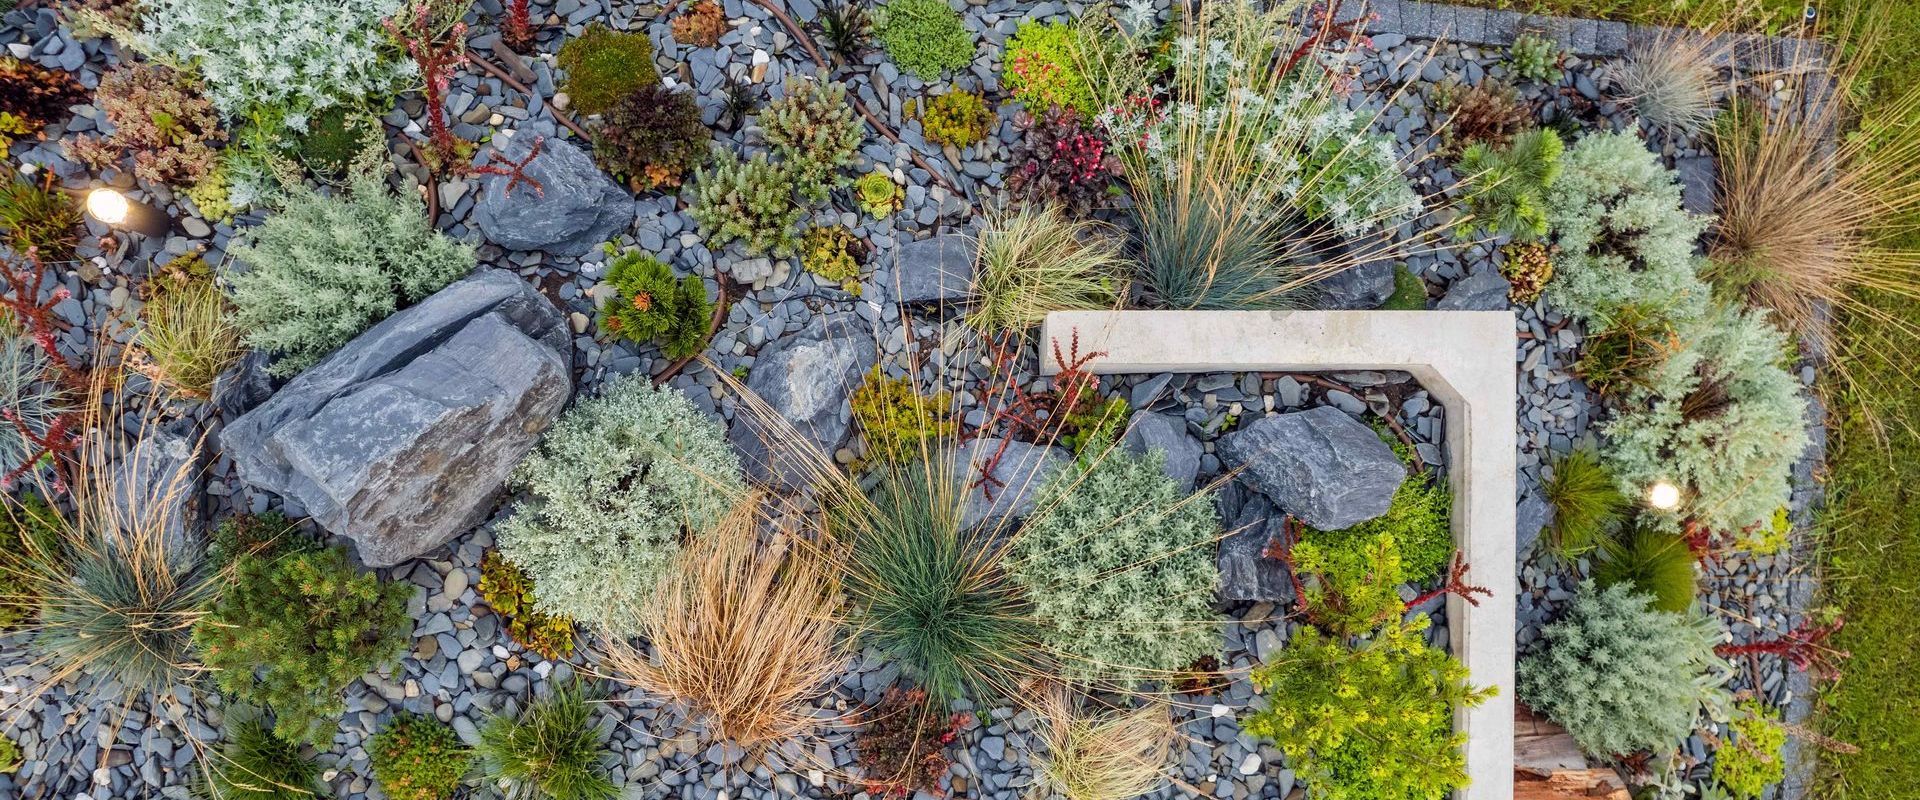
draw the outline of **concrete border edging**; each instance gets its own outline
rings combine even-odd
[[[1496,695],[1478,708],[1455,710],[1455,729],[1466,734],[1467,787],[1456,793],[1456,800],[1506,800],[1512,796],[1515,686],[1516,564],[1516,351],[1513,314],[1506,311],[1100,311],[1049,313],[1041,329],[1042,342],[1079,340],[1079,353],[1105,352],[1087,367],[1098,374],[1162,372],[1402,370],[1411,373],[1447,411],[1446,435],[1456,548],[1473,568],[1469,580],[1493,591],[1476,606],[1449,595],[1447,613],[1452,653],[1468,668],[1473,684],[1496,687]],[[1042,357],[1042,374],[1056,374],[1059,366]]]

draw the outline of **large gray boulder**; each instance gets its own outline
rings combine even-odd
[[[473,209],[473,223],[491,242],[512,251],[543,251],[557,256],[580,257],[632,225],[636,215],[634,200],[628,192],[599,170],[588,154],[572,144],[550,137],[540,141],[540,151],[524,168],[525,178],[517,180],[509,175],[486,174],[479,178],[480,195]],[[512,137],[504,151],[494,151],[516,165],[525,159],[538,136],[524,131]],[[480,162],[500,165],[498,160]]]
[[[964,233],[947,233],[923,240],[907,243],[899,249],[896,270],[897,287],[887,287],[897,292],[897,301],[904,303],[931,303],[956,301],[967,298],[974,273],[974,259],[977,243],[972,235]]]
[[[1156,451],[1165,455],[1164,470],[1168,477],[1183,489],[1191,489],[1197,477],[1204,449],[1203,445],[1188,433],[1184,421],[1179,418],[1143,410],[1132,415],[1120,444],[1132,453],[1143,455]]]
[[[852,425],[850,397],[877,359],[877,344],[869,330],[855,314],[839,313],[815,318],[805,329],[772,342],[757,355],[746,387],[764,403],[766,408],[742,408],[727,436],[740,455],[747,475],[756,482],[774,488],[795,491],[809,484],[821,457],[829,463],[837,450],[847,441]],[[766,417],[768,409],[785,424]]]
[[[1385,513],[1406,473],[1406,467],[1374,431],[1335,407],[1323,406],[1302,411],[1265,417],[1238,431],[1221,438],[1218,449],[1224,465],[1242,469],[1242,479],[1285,511],[1310,526],[1324,531],[1346,528]]]
[[[111,495],[119,519],[129,521],[152,521],[164,526],[168,542],[186,547],[194,539],[190,532],[200,517],[199,497],[206,458],[201,429],[191,417],[184,417],[167,423],[145,426],[136,444],[114,462]]]
[[[1218,546],[1217,563],[1220,574],[1218,593],[1221,601],[1268,602],[1291,601],[1294,597],[1290,575],[1284,561],[1269,556],[1272,551],[1284,545],[1283,516],[1265,496],[1254,493],[1246,501]]]
[[[982,438],[969,441],[956,448],[953,458],[955,478],[964,482],[956,490],[963,493],[962,526],[969,529],[982,525],[1001,526],[1031,513],[1038,499],[1039,490],[1054,473],[1072,463],[1073,456],[1063,448],[1008,441],[1002,451],[1002,439]]]
[[[245,482],[299,502],[323,528],[353,540],[365,564],[391,566],[428,552],[483,521],[492,510],[509,473],[556,418],[571,395],[571,340],[562,315],[547,299],[510,272],[487,269],[448,286],[415,306],[398,312],[357,337],[225,428],[219,442]]]

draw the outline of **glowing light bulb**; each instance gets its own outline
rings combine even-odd
[[[86,207],[89,214],[103,223],[110,225],[119,225],[126,221],[129,215],[131,206],[129,200],[117,190],[102,187],[90,191],[86,198]]]
[[[1670,511],[1680,506],[1681,496],[1680,488],[1671,483],[1663,480],[1657,481],[1648,488],[1646,498],[1649,505],[1657,510]]]

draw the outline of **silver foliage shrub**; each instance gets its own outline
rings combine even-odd
[[[1043,625],[1043,641],[1062,659],[1061,674],[1072,680],[1108,679],[1125,682],[1157,677],[1184,667],[1221,646],[1221,632],[1213,606],[1217,573],[1212,557],[1218,530],[1208,498],[1191,496],[1163,473],[1164,452],[1137,456],[1115,447],[1101,452],[1097,445],[1079,468],[1059,470],[1042,488],[1036,511],[1015,538],[1009,557],[1009,574],[1028,592],[1034,617]]]
[[[1701,315],[1710,293],[1694,272],[1694,243],[1709,221],[1683,211],[1680,188],[1672,172],[1632,133],[1596,133],[1582,138],[1562,155],[1562,172],[1547,194],[1548,222],[1562,251],[1555,259],[1555,274],[1546,291],[1549,302],[1559,308],[1603,326],[1612,311],[1630,303],[1664,308],[1677,319]]]
[[[600,396],[580,402],[555,425],[538,448],[515,471],[511,481],[528,495],[496,532],[500,551],[533,579],[536,606],[543,612],[568,616],[623,636],[639,633],[635,613],[678,552],[680,540],[690,531],[698,535],[722,517],[743,489],[738,458],[726,442],[720,424],[702,413],[678,390],[656,387],[644,376],[626,376],[611,382]]]

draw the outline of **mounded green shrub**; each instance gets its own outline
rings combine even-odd
[[[1342,530],[1309,532],[1305,538],[1326,547],[1346,547],[1372,540],[1377,535],[1384,534],[1394,539],[1403,567],[1403,580],[1409,582],[1425,581],[1440,573],[1455,550],[1451,524],[1451,494],[1446,486],[1433,480],[1429,473],[1409,477],[1401,483],[1386,514]]]
[[[270,373],[285,376],[300,372],[401,307],[415,303],[471,271],[475,264],[474,248],[438,233],[426,218],[421,201],[412,195],[389,192],[384,181],[384,152],[372,151],[353,167],[348,192],[325,195],[305,186],[290,186],[285,206],[233,246],[232,253],[247,269],[230,271],[235,319],[250,346],[276,354]]]
[[[1785,335],[1768,323],[1762,311],[1719,308],[1680,334],[1684,346],[1653,371],[1647,384],[1630,390],[1617,416],[1601,428],[1608,441],[1602,454],[1626,493],[1639,497],[1654,481],[1667,480],[1682,488],[1684,500],[1677,513],[1700,522],[1712,531],[1741,536],[1751,542],[1778,541],[1769,535],[1776,513],[1791,497],[1791,466],[1806,448],[1805,404],[1798,381],[1782,365],[1789,351]]]
[[[1316,800],[1433,800],[1467,784],[1463,733],[1453,731],[1454,707],[1479,705],[1494,691],[1469,688],[1467,669],[1449,654],[1425,645],[1426,616],[1407,622],[1393,621],[1366,643],[1354,649],[1308,625],[1301,628],[1287,645],[1251,674],[1267,704],[1243,718],[1244,731],[1272,740],[1287,755],[1301,781]]]
[[[1563,618],[1545,627],[1539,649],[1521,660],[1517,668],[1519,698],[1567,729],[1586,753],[1601,756],[1671,748],[1690,733],[1702,707],[1721,703],[1728,666],[1713,650],[1722,633],[1717,623],[1701,614],[1673,614],[1655,609],[1650,597],[1621,584],[1602,590],[1590,581],[1583,583]]]
[[[233,560],[231,576],[219,597],[193,628],[193,640],[222,690],[240,701],[273,709],[275,735],[288,741],[323,743],[331,739],[332,720],[344,707],[344,689],[360,676],[404,654],[411,625],[405,605],[412,592],[410,584],[382,582],[377,575],[357,569],[343,547],[327,548],[301,537],[283,537],[273,546],[237,553]]]
[[[600,325],[603,331],[635,341],[657,343],[668,358],[678,359],[697,354],[706,343],[713,312],[713,303],[708,300],[705,285],[698,275],[690,275],[676,279],[671,267],[648,255],[633,250],[615,256],[608,266],[605,281],[616,289],[603,308]]]
[[[616,103],[640,90],[659,83],[659,76],[654,66],[652,43],[645,33],[615,31],[600,22],[588,24],[580,35],[563,42],[555,63],[567,74],[561,90],[568,94],[572,108],[583,114],[600,114],[614,107]]]
[[[766,153],[757,153],[744,162],[734,153],[727,151],[720,154],[710,169],[704,168],[696,172],[695,196],[688,212],[698,223],[709,247],[716,250],[735,240],[741,240],[748,255],[770,254],[782,258],[792,257],[797,251],[799,240],[794,228],[807,211],[792,198],[796,189],[794,176],[781,164],[773,164]]]
[[[1032,604],[1032,617],[1044,627],[1043,641],[1061,660],[1061,674],[1074,681],[1111,680],[1127,684],[1176,670],[1219,648],[1221,634],[1212,605],[1217,577],[1212,545],[1219,531],[1207,498],[1191,496],[1164,473],[1165,454],[1157,451],[1139,456],[1105,442],[1087,449],[1076,468],[1059,470],[1041,487],[1035,513],[1013,538],[1008,563],[1013,582],[1025,589]]]
[[[877,10],[874,31],[889,55],[901,68],[925,80],[934,80],[949,71],[965,68],[975,56],[975,39],[966,29],[960,16],[942,0],[892,0]]]
[[[676,390],[656,387],[644,376],[626,376],[611,382],[600,396],[580,401],[555,425],[538,448],[516,468],[511,481],[528,495],[497,531],[499,551],[533,579],[536,604],[541,611],[597,625],[617,635],[639,634],[636,610],[647,600],[661,572],[670,566],[687,531],[701,531],[720,519],[743,488],[740,465],[717,423]]]
[[[1546,194],[1548,224],[1561,251],[1545,294],[1551,304],[1567,312],[1604,324],[1614,310],[1630,303],[1662,308],[1676,318],[1693,318],[1704,312],[1709,292],[1695,276],[1693,248],[1708,220],[1684,212],[1677,178],[1633,133],[1589,134],[1567,149],[1561,160],[1561,172]]]

